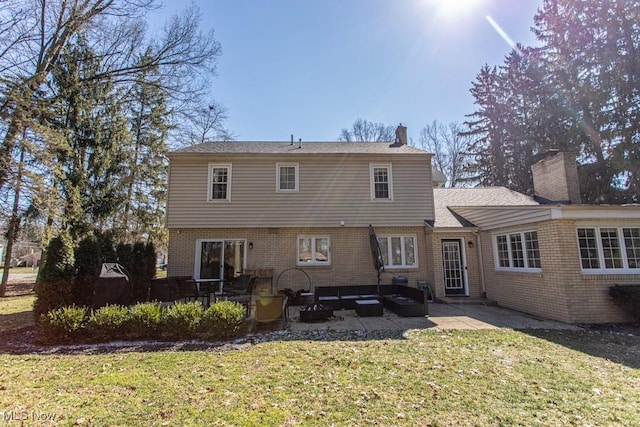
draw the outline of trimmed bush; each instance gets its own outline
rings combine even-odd
[[[86,327],[88,316],[88,309],[84,307],[73,306],[64,307],[52,310],[42,316],[38,330],[38,338],[44,342],[73,342],[86,336]]]
[[[628,315],[636,321],[640,321],[640,285],[614,285],[609,288],[609,294],[612,298],[614,303],[620,307]]]
[[[219,301],[210,306],[205,312],[201,324],[201,331],[207,337],[220,339],[229,338],[235,335],[243,324],[245,320],[245,315],[246,309],[242,304],[230,301]]]
[[[166,319],[166,309],[158,303],[152,302],[150,303],[140,303],[133,306],[130,310],[130,318],[128,324],[128,329],[133,337],[146,338],[158,337],[160,334]]]
[[[74,302],[74,297],[73,293],[74,287],[74,283],[73,279],[69,279],[63,280],[62,279],[53,282],[39,283],[36,288],[36,298],[34,302],[34,310],[33,310],[36,321],[40,321],[42,316],[52,310],[72,305]]]
[[[74,255],[72,239],[67,232],[61,232],[58,236],[52,239],[49,243],[46,250],[46,259],[39,276],[40,283],[48,283],[71,279],[74,275]]]
[[[118,305],[108,305],[98,309],[91,314],[87,326],[88,332],[92,334],[93,338],[100,340],[111,339],[121,339],[126,337],[131,316],[129,308]]]
[[[165,330],[168,335],[175,338],[192,338],[197,336],[204,312],[202,304],[198,301],[186,303],[176,303],[172,306],[168,308],[166,316],[166,326]]]

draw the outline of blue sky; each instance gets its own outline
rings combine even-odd
[[[196,0],[203,16],[202,29],[213,29],[224,51],[218,62],[218,76],[212,80],[212,96],[228,108],[230,117],[227,124],[240,140],[287,141],[291,134],[305,141],[331,141],[336,139],[342,128],[349,127],[358,118],[395,125],[401,122],[408,127],[408,138],[417,139],[420,129],[434,120],[444,123],[465,121],[465,115],[474,112],[473,99],[468,90],[483,64],[500,65],[511,48],[485,18],[490,15],[512,40],[528,45],[536,44],[531,29],[536,10],[541,6],[541,0]],[[185,1],[166,0],[159,20],[184,8]]]

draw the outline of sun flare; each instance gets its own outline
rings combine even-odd
[[[428,9],[429,9],[436,21],[443,21],[450,22],[454,21],[463,22],[479,10],[482,5],[488,1],[486,0],[424,0]]]

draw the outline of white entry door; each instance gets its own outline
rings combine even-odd
[[[464,268],[463,262],[462,241],[459,239],[448,239],[442,241],[443,268],[444,274],[445,296],[463,296],[467,294],[466,290]]]

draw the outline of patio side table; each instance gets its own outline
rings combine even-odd
[[[371,299],[372,300],[355,300],[355,310],[359,317],[383,316],[383,305],[380,301]]]

